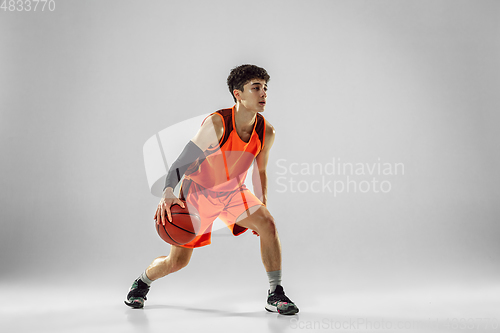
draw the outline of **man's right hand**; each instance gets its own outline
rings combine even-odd
[[[185,203],[175,196],[171,187],[167,187],[164,192],[154,216],[154,219],[158,225],[159,224],[165,225],[167,217],[170,222],[172,221],[170,206],[177,204],[184,208],[185,208]]]

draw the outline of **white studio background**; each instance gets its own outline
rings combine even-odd
[[[471,288],[498,283],[500,251],[499,235],[499,115],[500,3],[496,1],[111,1],[64,1],[57,1],[55,12],[0,12],[0,112],[1,190],[0,279],[5,282],[16,279],[77,279],[91,275],[127,285],[157,256],[168,254],[168,246],[157,237],[152,218],[159,199],[149,193],[141,148],[149,137],[174,123],[234,105],[224,81],[232,67],[249,62],[266,68],[271,76],[265,117],[275,126],[277,135],[269,164],[269,209],[277,221],[283,247],[285,281],[296,289],[317,286],[334,291],[441,286]],[[265,289],[266,277],[260,261],[258,238],[248,233],[238,238],[225,237],[222,230],[211,246],[195,251],[191,265],[175,281],[195,282],[201,271],[213,284],[229,275],[244,283],[256,281]],[[404,164],[404,174],[374,176],[391,183],[390,192],[333,193],[326,187],[310,187],[323,177],[303,170],[314,163],[325,166],[333,160],[341,163]],[[300,181],[302,188],[284,190],[283,182]],[[354,175],[355,182],[371,181],[374,175]],[[326,181],[346,181],[345,175],[325,176]]]

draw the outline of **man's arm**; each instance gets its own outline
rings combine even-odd
[[[206,119],[193,139],[188,143],[179,157],[172,165],[166,177],[165,185],[162,198],[155,213],[154,218],[157,222],[157,224],[161,224],[165,225],[166,219],[172,222],[170,207],[175,204],[180,204],[184,209],[184,204],[174,195],[173,190],[180,180],[190,165],[200,157],[204,157],[203,153],[209,146],[217,146],[223,134],[223,127],[222,120],[219,116],[214,114]]]
[[[221,118],[218,114],[214,114],[206,119],[193,139],[192,140],[203,152],[211,146],[214,147],[218,145],[223,135],[224,130],[223,123]]]
[[[267,177],[267,165],[271,148],[274,142],[275,136],[275,129],[270,123],[266,121],[266,131],[263,149],[259,153],[256,158],[256,165],[254,166],[252,178],[253,182],[255,195],[262,201],[264,205],[267,205],[267,186],[268,182]]]
[[[203,157],[203,153],[208,147],[217,145],[223,133],[222,121],[218,115],[212,115],[206,119],[195,136],[185,147],[175,162],[171,166],[166,178],[164,190],[169,189],[173,190],[180,180],[190,165],[200,157]]]

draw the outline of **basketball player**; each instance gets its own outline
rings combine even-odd
[[[197,209],[201,220],[201,228],[194,240],[181,246],[172,245],[169,255],[156,258],[150,265],[133,283],[127,296],[126,304],[134,308],[142,308],[152,282],[185,267],[189,263],[194,248],[211,244],[211,232],[213,221],[218,217],[225,223],[235,236],[239,235],[250,229],[260,238],[261,257],[269,279],[270,287],[265,308],[269,311],[291,316],[299,311],[298,307],[287,297],[281,284],[281,247],[274,219],[266,207],[267,199],[267,180],[266,167],[275,136],[274,128],[260,113],[265,110],[267,94],[267,84],[270,78],[265,69],[252,65],[243,65],[232,69],[227,79],[228,87],[236,104],[231,108],[220,110],[211,114],[205,119],[196,135],[186,146],[167,174],[163,196],[154,215],[157,224],[163,224],[172,220],[170,206],[177,204],[184,208],[183,200]],[[256,196],[243,183],[248,169],[255,160],[253,180]],[[173,191],[183,175],[179,198],[174,195]]]

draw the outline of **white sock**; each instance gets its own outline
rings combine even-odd
[[[139,278],[145,283],[149,286],[150,286],[153,281],[148,278],[146,274],[146,271],[144,271],[140,276]]]
[[[275,271],[267,272],[268,277],[269,279],[270,287],[270,291],[271,293],[275,291],[277,285],[281,285],[281,270],[277,270]]]

